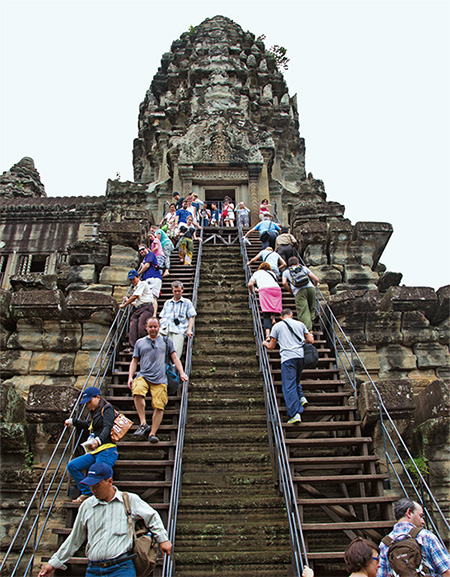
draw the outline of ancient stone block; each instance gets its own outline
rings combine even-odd
[[[400,287],[393,287],[389,288],[382,300],[380,306],[383,310],[408,311],[413,311],[417,310],[423,312],[427,318],[432,318],[438,306],[438,298],[434,290],[428,287],[410,287],[402,286]]]
[[[97,241],[79,241],[68,247],[69,259],[70,266],[88,265],[94,265],[98,267],[106,266],[108,264],[109,254],[109,244]]]
[[[357,244],[364,247],[367,253],[371,254],[373,263],[368,266],[372,266],[378,263],[379,259],[385,248],[393,232],[393,228],[390,223],[382,222],[370,222],[362,221],[356,223],[354,229],[354,238]]]
[[[17,391],[15,387],[12,383],[2,383],[0,386],[0,422],[15,423],[25,423],[25,403],[23,399]]]
[[[375,347],[362,347],[358,347],[357,352],[361,360],[368,372],[372,375],[378,373],[379,369],[379,362],[378,355],[377,351]],[[355,366],[358,367],[360,363],[357,359],[355,362]]]
[[[438,337],[438,332],[431,327],[430,323],[423,313],[419,311],[407,311],[402,314],[401,330],[403,337],[403,344],[410,345],[420,342],[436,341]]]
[[[101,284],[97,284],[93,283],[95,284],[91,284],[87,287],[86,292],[98,292],[103,294],[106,296],[110,296],[112,295],[113,287],[110,285]]]
[[[25,453],[27,450],[26,427],[23,425],[16,423],[10,423],[0,422],[0,443],[2,454],[13,453]]]
[[[366,326],[367,340],[368,344],[376,345],[394,343],[399,343],[402,339],[402,334],[400,330],[401,324],[401,313],[393,312],[375,311],[377,312],[368,312],[366,318]]]
[[[11,315],[14,320],[36,318],[57,320],[65,318],[65,300],[61,290],[33,290],[31,291],[21,291],[12,293],[11,306]]]
[[[75,388],[80,391],[81,389],[82,391],[86,384],[86,387],[88,387],[94,386],[98,387],[98,381],[97,381],[95,376],[93,375],[89,376],[88,373],[77,376],[74,385]]]
[[[400,273],[387,271],[380,274],[377,285],[379,291],[383,293],[387,291],[391,286],[398,286],[402,279],[403,275]]]
[[[67,300],[67,310],[71,319],[78,320],[92,320],[93,315],[98,314],[100,310],[105,314],[111,324],[116,312],[117,305],[113,299],[102,294],[102,293],[82,291],[72,291]]]
[[[114,300],[118,303],[122,303],[124,297],[127,295],[129,288],[128,286],[114,286],[113,288],[113,292],[112,296]]]
[[[70,413],[79,395],[79,391],[72,386],[38,385],[33,385],[30,389],[26,407],[27,414],[31,422],[44,422],[48,420],[50,415],[52,415],[52,420],[62,420],[63,416],[57,416],[63,413]]]
[[[94,350],[98,351],[100,350],[104,340],[107,335],[109,331],[109,325],[96,323],[83,323],[83,335],[81,340],[82,346],[80,347],[84,350]]]
[[[97,357],[98,351],[86,351],[82,350],[76,354],[74,366],[73,371],[74,376],[88,375],[93,367]]]
[[[445,285],[437,290],[436,293],[438,297],[438,306],[435,313],[431,319],[434,324],[438,324],[450,317],[450,285]]]
[[[443,321],[436,327],[437,331],[437,340],[442,344],[450,345],[450,319],[446,319]]]
[[[420,369],[434,368],[439,367],[450,367],[450,356],[447,347],[436,342],[429,343],[423,342],[425,343],[417,343],[413,348],[414,353],[417,357],[417,364]]]
[[[411,349],[398,344],[390,344],[378,348],[381,372],[386,373],[392,371],[408,371],[416,368],[416,358]]]
[[[309,267],[312,272],[319,278],[321,284],[324,283],[328,284],[332,288],[343,280],[342,279],[343,267],[338,265],[332,266],[325,264],[321,265],[315,266],[310,265]]]
[[[355,347],[358,347],[367,343],[367,336],[365,332],[366,313],[352,313],[345,316],[341,316],[337,319],[344,331]]]
[[[2,350],[0,353],[0,367],[3,379],[16,375],[24,375],[28,374],[32,355],[32,351],[14,350]]]
[[[383,380],[373,381],[380,394],[383,404],[393,419],[412,419],[415,409],[414,396],[410,382],[406,379],[383,379]],[[357,400],[358,409],[365,422],[373,422],[379,420],[379,398],[374,388],[370,382],[365,382],[359,388]]]
[[[16,327],[16,331],[12,333],[8,341],[8,348],[15,348],[29,350],[44,350],[43,335],[44,320],[37,318],[31,319],[18,319]]]
[[[44,381],[45,377],[41,375],[17,375],[10,378],[3,383],[4,385],[13,386],[17,393],[21,397],[26,400],[28,396],[30,387],[36,384],[40,384]]]
[[[47,352],[36,352],[32,354],[29,371],[32,374],[70,375],[73,373],[74,361],[75,358],[73,354],[64,354],[51,352],[45,351]]]
[[[372,312],[378,309],[381,296],[378,290],[348,290],[338,294],[332,295],[330,299],[329,304],[336,316],[341,315],[348,315],[354,312]]]
[[[113,267],[127,267],[128,270],[136,267],[138,260],[138,256],[137,251],[127,246],[114,245],[111,247],[110,266]]]
[[[58,323],[54,321],[44,321],[43,326],[43,342],[45,350],[54,351],[77,351],[81,346],[81,339],[82,333],[80,323],[68,321],[62,321]]]
[[[66,282],[69,286],[72,284],[88,284],[96,282],[96,269],[95,265],[91,264],[86,264],[84,265],[71,266],[66,276]]]
[[[111,285],[124,286],[129,286],[129,281],[127,277],[129,270],[135,266],[107,266],[102,269],[99,276],[99,282],[103,284]]]
[[[10,330],[14,329],[14,323],[11,317],[10,310],[11,296],[11,292],[6,290],[0,289],[0,320],[2,325],[6,328]]]
[[[415,424],[419,425],[431,419],[435,419],[441,417],[450,417],[450,381],[434,380],[428,387],[415,397],[416,405]]]
[[[378,281],[378,274],[372,271],[370,267],[361,265],[345,265],[345,272],[346,282],[353,285],[358,285],[353,288],[356,289],[362,284],[364,288],[369,285],[376,285]]]
[[[42,273],[29,273],[31,274],[17,275],[12,275],[10,278],[10,283],[13,291],[30,290],[39,290],[44,289],[53,291],[58,289],[57,282],[57,275],[49,275]]]

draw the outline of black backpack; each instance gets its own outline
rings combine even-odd
[[[168,342],[168,337],[164,336],[163,339],[165,343],[165,363],[167,380],[168,396],[176,396],[180,382],[180,375],[173,362],[171,358],[169,353]]]
[[[291,278],[291,284],[296,288],[302,288],[306,286],[310,281],[308,273],[304,271],[303,267],[299,265],[288,268]]]
[[[387,536],[381,540],[388,548],[388,552],[387,557],[394,577],[422,577],[426,575],[425,568],[422,562],[422,557],[421,548],[416,538],[422,528],[415,527],[406,535],[394,540],[392,537]]]

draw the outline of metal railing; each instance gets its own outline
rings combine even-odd
[[[32,573],[36,553],[62,487],[67,473],[67,464],[77,447],[82,435],[82,430],[77,437],[76,429],[69,430],[66,426],[57,441],[52,453],[43,472],[0,566],[0,572],[4,569],[16,544],[19,549],[19,538],[22,545],[15,564],[12,570],[11,577],[15,576],[19,570],[25,554],[31,554],[22,576],[27,577]],[[128,324],[129,314],[127,310],[119,309],[97,356],[81,391],[70,414],[70,418],[79,418],[85,409],[84,405],[79,404],[84,390],[89,386],[95,386],[101,390],[106,378],[115,359],[116,347],[120,342]],[[43,510],[48,507],[43,519]],[[51,476],[50,480],[46,482],[47,475]],[[62,472],[61,477],[58,482],[58,475]],[[27,524],[29,528],[27,533]]]
[[[177,522],[178,506],[181,491],[182,469],[182,463],[188,404],[188,389],[189,381],[185,381],[182,386],[178,430],[177,435],[171,493],[169,506],[167,531],[172,545],[175,546],[176,526]],[[200,239],[198,247],[196,267],[192,298],[194,308],[196,308],[199,283],[203,242],[203,228],[200,234]],[[184,372],[189,376],[191,371],[192,363],[193,335],[187,342]],[[174,564],[173,555],[169,556],[165,555],[163,560],[162,577],[171,577],[174,569]],[[193,330],[195,336],[195,317]]]
[[[288,518],[295,575],[299,577],[303,571],[304,565],[308,565],[307,553],[297,503],[296,495],[289,463],[288,453],[286,448],[275,388],[272,377],[267,350],[262,344],[264,337],[263,329],[261,323],[258,302],[255,294],[249,294],[249,305],[252,312],[253,322],[260,367],[264,380],[264,394],[266,406],[269,436],[269,440],[273,461],[276,465],[280,488],[284,496]],[[248,260],[247,252],[240,223],[238,223],[238,231],[247,285],[251,276],[251,271],[247,264]]]
[[[383,438],[387,472],[389,476],[389,482],[391,486],[391,475],[395,476],[399,485],[405,496],[421,504],[424,510],[427,526],[431,526],[438,538],[443,542],[432,516],[432,514],[440,517],[442,524],[450,533],[450,526],[414,459],[387,409],[380,392],[354,346],[348,338],[325,299],[323,293],[317,287],[317,310],[320,321],[325,333],[333,347],[338,367],[347,381],[353,388],[356,405],[357,391],[357,375],[362,373],[373,392],[378,406],[379,420]],[[418,484],[414,482],[413,476],[417,476]],[[405,456],[408,460],[409,468],[405,463]],[[390,452],[395,456],[395,464]],[[398,469],[403,473],[403,480]]]

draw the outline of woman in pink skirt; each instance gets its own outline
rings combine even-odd
[[[270,340],[270,333],[274,319],[275,314],[280,314],[282,309],[282,298],[281,289],[275,275],[272,271],[270,266],[267,262],[263,262],[252,276],[248,284],[250,293],[258,292],[260,305],[263,316],[263,325],[266,340]]]

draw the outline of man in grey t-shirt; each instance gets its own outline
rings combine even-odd
[[[166,343],[159,333],[160,324],[158,319],[153,317],[148,319],[146,326],[148,336],[137,340],[134,348],[133,357],[129,367],[128,386],[132,392],[134,402],[140,421],[140,425],[134,434],[138,436],[144,436],[149,433],[148,441],[156,444],[159,440],[156,434],[163,417],[165,407],[168,401],[165,357],[166,351]],[[187,382],[188,378],[177,355],[172,341],[167,338],[167,344],[170,356],[180,374],[182,380]],[[145,411],[146,407],[145,396],[150,390],[152,400],[153,414],[151,428],[146,422]],[[140,366],[139,373],[134,377],[139,362]]]
[[[314,339],[313,335],[302,322],[293,319],[293,313],[291,309],[286,308],[281,311],[281,321],[276,323],[272,328],[269,342],[265,341],[261,344],[270,350],[273,350],[278,342],[280,347],[281,365],[282,390],[286,405],[289,418],[288,423],[291,424],[301,422],[301,414],[307,401],[303,394],[302,387],[300,381],[304,363],[304,352],[303,348],[305,341],[314,344]]]

